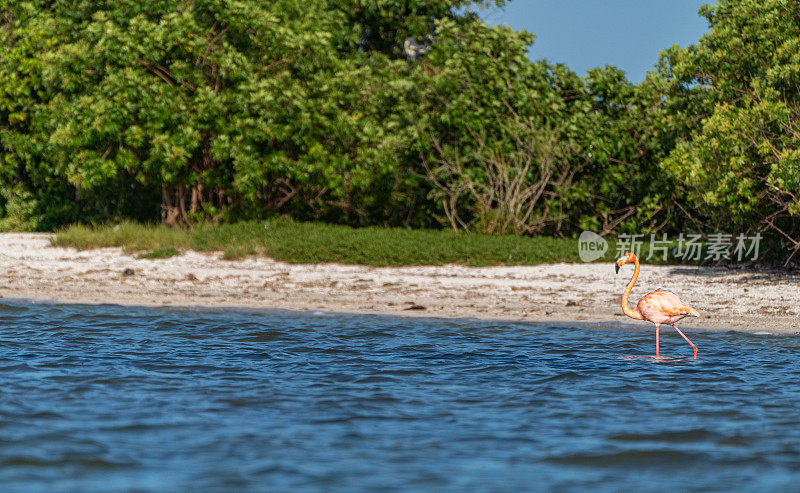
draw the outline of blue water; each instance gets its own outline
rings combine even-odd
[[[676,357],[658,363],[646,358],[620,359],[653,354],[653,331],[576,328],[466,320],[460,321],[362,316],[7,303],[0,304],[0,483],[3,491],[512,491],[516,490],[597,491],[735,490],[790,491],[800,485],[800,370],[797,337],[687,332],[700,349],[698,361],[691,359],[691,348],[673,331],[662,331],[662,354]]]

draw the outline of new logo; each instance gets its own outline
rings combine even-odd
[[[583,262],[591,262],[600,258],[605,254],[608,249],[608,244],[604,238],[594,232],[588,231],[583,231],[580,236],[578,241],[579,255]]]

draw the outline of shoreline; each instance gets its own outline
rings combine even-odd
[[[219,253],[200,253],[191,251],[166,259],[140,259],[117,248],[82,250],[50,246],[51,233],[1,233],[0,238],[0,296],[13,299],[46,300],[63,303],[108,304],[155,307],[245,308],[442,318],[470,318],[561,325],[652,329],[652,324],[630,320],[621,313],[620,296],[633,271],[628,266],[615,275],[612,264],[548,264],[532,266],[465,267],[458,265],[398,267],[377,267],[337,264],[289,264],[265,258],[222,260]],[[644,265],[631,297],[631,305],[641,296],[659,287],[673,291],[702,314],[701,318],[687,318],[678,325],[683,330],[761,332],[780,334],[800,334],[800,276],[782,273],[735,272],[722,268]]]

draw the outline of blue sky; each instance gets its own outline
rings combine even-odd
[[[481,15],[490,24],[507,24],[513,28],[533,32],[537,36],[530,53],[532,59],[545,58],[552,62],[563,62],[582,76],[586,70],[595,66],[614,65],[624,70],[631,82],[640,82],[657,61],[659,51],[676,43],[682,47],[695,43],[708,29],[706,19],[699,16],[697,12],[700,6],[714,1],[671,0],[511,0],[503,10],[492,8]]]

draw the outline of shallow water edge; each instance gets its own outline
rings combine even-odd
[[[75,305],[143,308],[175,310],[220,311],[261,314],[312,315],[345,316],[370,316],[393,319],[426,319],[442,321],[480,321],[490,323],[511,323],[558,328],[575,327],[603,330],[618,330],[634,332],[655,332],[654,327],[650,322],[633,321],[623,316],[616,316],[617,320],[596,321],[574,320],[545,317],[541,319],[497,316],[475,314],[460,316],[431,314],[421,310],[352,311],[303,308],[288,308],[284,306],[268,306],[236,303],[207,305],[199,304],[177,304],[161,302],[139,303],[123,300],[91,302],[86,300],[16,297],[0,297],[0,303],[4,302],[26,304]],[[679,327],[686,332],[721,333],[731,332],[757,335],[800,336],[800,322],[795,326],[762,328],[755,326],[745,328],[738,326],[727,327],[720,324],[709,326],[702,326],[702,319],[690,319],[688,324],[678,323]],[[662,327],[662,331],[673,330],[669,327]]]

